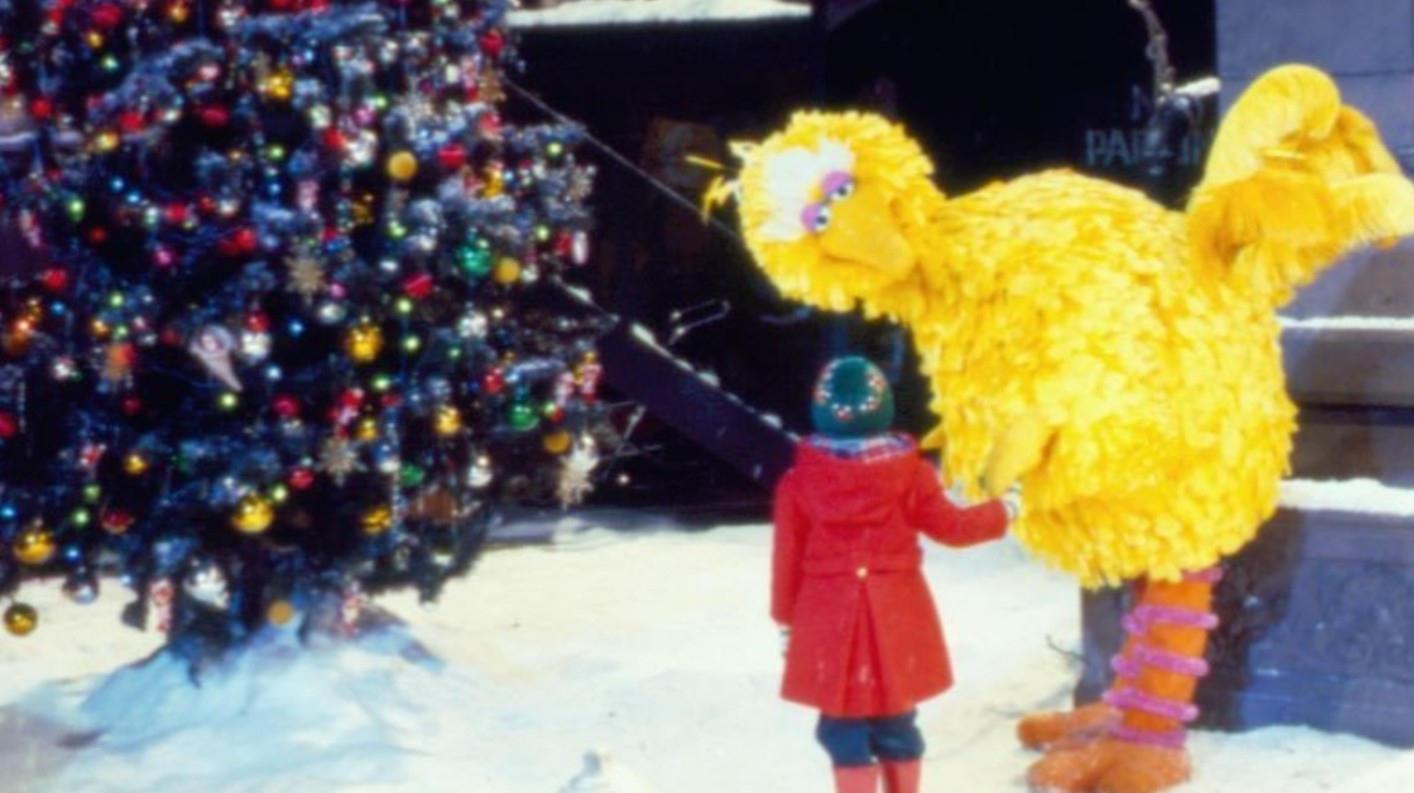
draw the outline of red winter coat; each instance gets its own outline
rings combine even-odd
[[[964,546],[1001,537],[1008,521],[999,501],[960,510],[945,499],[932,466],[919,456],[911,441],[902,451],[874,460],[840,458],[807,442],[798,447],[795,464],[777,486],[774,507],[775,534],[772,617],[791,629],[781,696],[814,707],[831,716],[847,718],[883,717],[909,712],[921,701],[947,690],[953,679],[939,618],[921,569],[920,532],[950,546]]]

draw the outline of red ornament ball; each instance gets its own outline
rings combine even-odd
[[[230,121],[231,115],[228,109],[219,105],[209,105],[199,109],[197,112],[198,118],[201,123],[209,127],[225,127]]]
[[[135,522],[134,515],[120,508],[111,507],[103,510],[100,517],[100,524],[106,532],[117,535],[126,532]]]
[[[249,255],[255,252],[258,246],[258,237],[255,231],[249,227],[242,227],[229,236],[223,239],[218,245],[218,249],[227,256],[240,256]]]
[[[431,294],[435,285],[435,281],[431,273],[419,273],[408,277],[403,283],[403,291],[409,297],[416,300],[421,300]]]
[[[11,413],[7,411],[0,411],[0,439],[8,440],[16,436],[19,431],[19,426],[17,418]]]
[[[467,161],[467,153],[465,148],[459,144],[448,144],[439,149],[437,156],[438,163],[444,170],[455,171],[463,167]]]
[[[121,23],[123,12],[121,7],[113,3],[105,2],[97,5],[90,12],[90,17],[95,26],[101,29],[108,30],[115,28]]]
[[[293,419],[298,417],[300,413],[300,407],[298,401],[294,396],[287,394],[282,394],[277,396],[273,399],[272,406],[273,410],[280,418],[288,420]]]
[[[488,57],[493,58],[499,57],[504,50],[505,42],[505,36],[498,30],[491,30],[481,36],[480,43],[482,49]]]
[[[145,126],[145,122],[143,116],[140,112],[130,110],[122,112],[119,116],[118,124],[121,131],[128,134],[136,133],[142,130]]]
[[[489,371],[483,376],[482,383],[482,387],[485,392],[492,395],[496,395],[503,392],[505,387],[505,377],[503,372],[500,368],[496,368]]]
[[[41,273],[39,279],[41,286],[47,291],[53,294],[58,294],[66,291],[70,285],[71,279],[69,272],[63,268],[48,268]]]
[[[170,224],[175,225],[181,225],[188,219],[188,209],[186,205],[180,202],[171,202],[163,210],[164,219]]]
[[[288,477],[288,482],[289,486],[296,490],[305,490],[313,485],[315,478],[313,471],[305,467],[300,467],[293,470]]]

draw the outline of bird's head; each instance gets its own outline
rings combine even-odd
[[[943,200],[930,178],[934,168],[919,146],[900,127],[879,116],[852,112],[836,113],[805,111],[795,114],[786,128],[758,143],[736,143],[732,151],[743,163],[730,193],[738,200],[744,236],[758,263],[785,296],[833,311],[848,311],[861,301],[869,313],[900,313],[892,288],[906,285],[919,266],[919,253],[912,232],[925,225],[929,203]]]

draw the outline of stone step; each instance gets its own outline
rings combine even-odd
[[[704,449],[737,468],[743,474],[769,488],[791,464],[796,440],[783,428],[779,419],[755,409],[722,388],[709,373],[700,372],[659,344],[647,328],[623,320],[598,342],[607,382]]]
[[[1363,318],[1329,318],[1286,327],[1281,337],[1289,390],[1293,398],[1301,405],[1394,407],[1414,407],[1414,320],[1367,320]]]
[[[1414,237],[1387,249],[1368,248],[1355,253],[1330,268],[1315,282],[1303,288],[1292,303],[1283,309],[1283,315],[1298,319],[1335,316],[1414,318]]]
[[[1340,479],[1363,478],[1374,479],[1397,487],[1414,487],[1414,411],[1384,408],[1330,408],[1306,407],[1302,412],[1291,458],[1293,476],[1305,479]]]

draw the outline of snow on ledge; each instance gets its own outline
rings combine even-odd
[[[805,19],[811,15],[810,5],[772,0],[575,0],[547,9],[520,9],[511,11],[507,17],[509,25],[517,28],[678,23],[720,21],[783,19]]]
[[[1280,505],[1285,508],[1312,511],[1333,511],[1383,515],[1408,518],[1414,517],[1414,489],[1402,489],[1389,486],[1372,479],[1320,480],[1290,479],[1281,484]]]
[[[1367,331],[1385,332],[1390,331],[1414,333],[1414,317],[1391,317],[1344,315],[1304,318],[1279,317],[1280,324],[1285,329],[1328,330]]]

